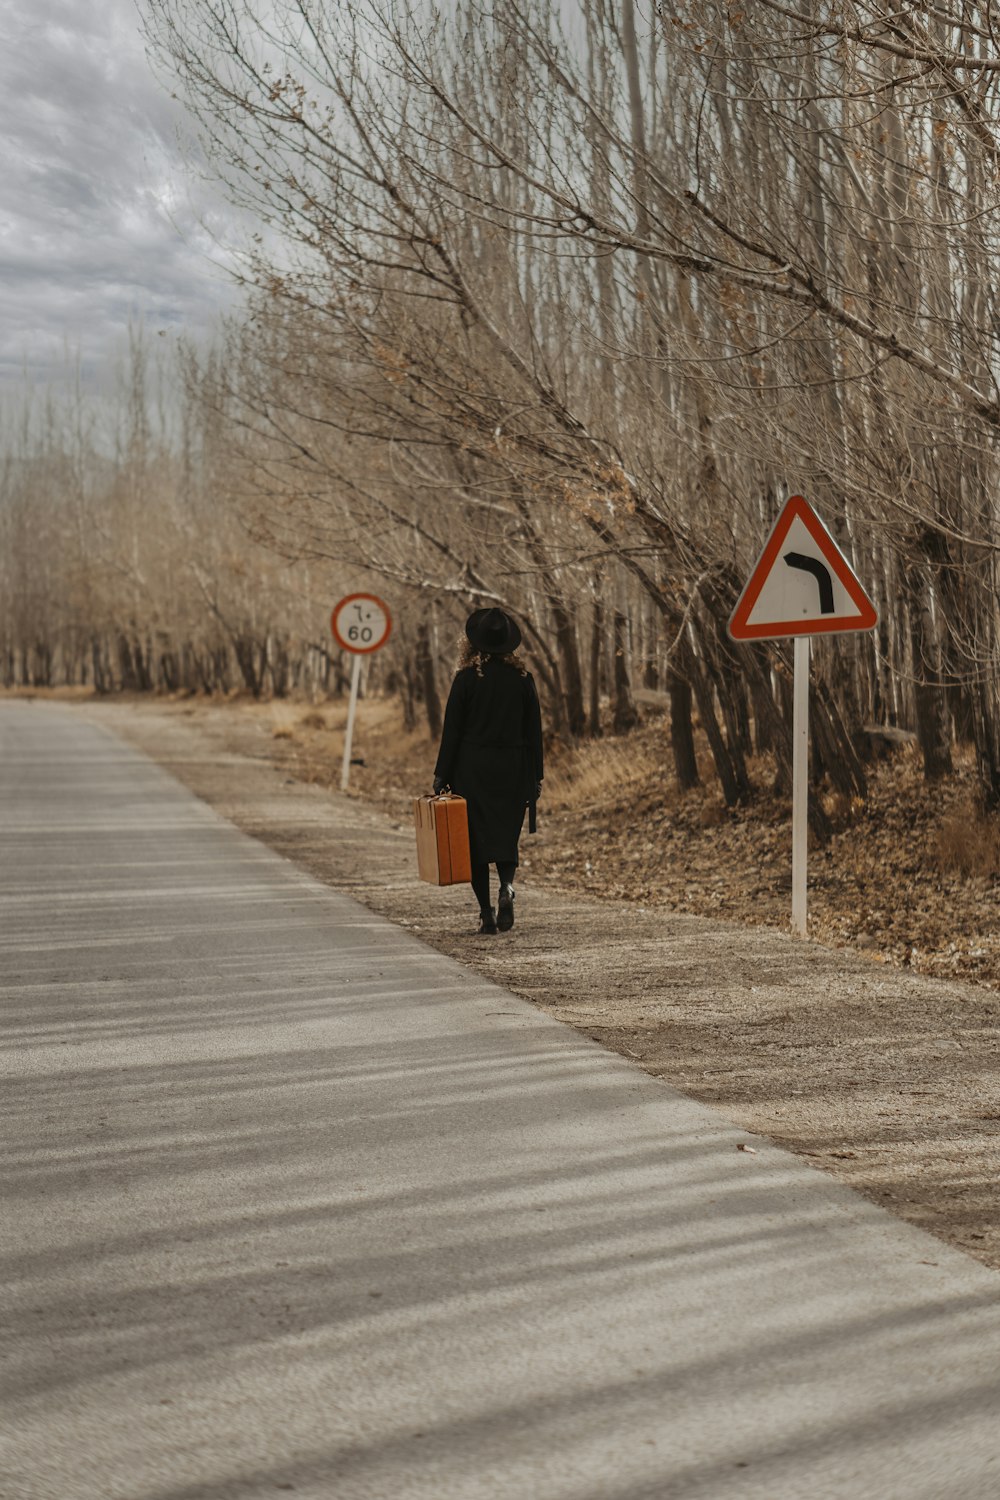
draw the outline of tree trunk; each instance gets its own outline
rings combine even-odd
[[[751,791],[742,758],[732,754],[726,744],[717,720],[713,698],[713,688],[689,643],[685,641],[678,670],[683,672],[693,691],[702,725],[707,737],[726,803],[729,807],[750,800]]]
[[[574,619],[560,598],[554,596],[554,591],[550,590],[549,598],[552,609],[556,640],[561,662],[561,673],[565,721],[569,734],[575,738],[581,737],[586,733],[587,723],[584,705],[582,673]]]
[[[595,592],[592,615],[589,670],[589,711],[588,730],[592,737],[599,737],[602,732],[600,717],[600,694],[601,658],[603,642],[604,620],[603,600]]]
[[[404,727],[407,732],[412,733],[416,727],[416,672],[411,654],[407,652],[404,657],[400,677]]]
[[[925,781],[934,782],[952,773],[951,734],[947,697],[941,678],[941,653],[937,625],[934,618],[929,579],[923,566],[912,561],[905,569],[913,663],[917,734],[923,757]]]
[[[614,703],[613,726],[616,734],[626,733],[637,726],[639,717],[632,694],[626,658],[627,634],[627,620],[619,610],[615,610],[613,631],[614,649]]]
[[[998,721],[996,696],[991,683],[982,680],[975,689],[975,740],[980,782],[984,806],[987,811],[994,811],[1000,808],[1000,736],[998,732]]]
[[[696,757],[692,719],[692,691],[689,683],[685,681],[671,667],[668,677],[668,688],[670,703],[670,736],[676,777],[680,791],[687,791],[698,785],[700,780]]]

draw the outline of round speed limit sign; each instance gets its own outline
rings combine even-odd
[[[390,634],[392,625],[390,613],[385,603],[376,596],[365,593],[355,593],[345,597],[334,608],[331,619],[332,633],[341,648],[360,655],[376,651],[385,644]]]

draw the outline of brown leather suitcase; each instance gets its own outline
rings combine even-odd
[[[419,875],[421,879],[440,886],[470,881],[471,869],[466,799],[445,792],[437,797],[429,794],[414,799],[413,804],[416,834]]]

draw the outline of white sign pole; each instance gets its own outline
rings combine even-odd
[[[779,515],[729,621],[729,634],[734,641],[755,641],[794,638],[792,794],[792,933],[801,938],[807,937],[808,732],[810,635],[873,630],[878,620],[876,609],[834,540],[805,498],[798,495],[789,498]]]
[[[345,735],[341,777],[341,791],[346,790],[348,786],[352,743],[357,702],[361,662],[361,654],[354,654],[353,659],[351,685],[348,714]]]
[[[810,637],[806,635],[794,638],[792,809],[792,935],[803,938],[807,937],[807,883],[809,743],[808,732]]]

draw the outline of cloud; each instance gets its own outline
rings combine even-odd
[[[57,372],[78,352],[85,370],[98,369],[124,345],[129,318],[141,318],[151,330],[203,329],[235,295],[226,271],[234,262],[225,242],[234,240],[239,226],[217,192],[190,171],[176,139],[184,116],[147,65],[133,0],[9,0],[0,27],[0,137],[4,142],[4,170],[0,177],[0,380],[18,378],[24,369],[38,379]]]

